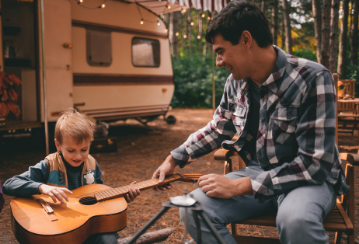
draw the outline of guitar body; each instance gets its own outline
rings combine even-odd
[[[67,194],[70,202],[60,203],[53,203],[52,199],[45,195],[33,195],[32,197],[24,198],[15,197],[10,203],[11,211],[12,230],[15,236],[20,243],[45,243],[58,244],[62,243],[71,244],[77,244],[82,243],[92,234],[118,231],[126,227],[127,223],[127,201],[122,197],[98,202],[93,198],[96,192],[107,190],[113,188],[100,184],[91,184],[72,190],[73,194]],[[54,213],[49,213],[45,211],[43,206],[39,202],[42,198],[52,209]]]

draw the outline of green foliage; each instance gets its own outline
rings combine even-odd
[[[203,57],[193,56],[181,56],[177,59],[172,59],[173,65],[175,88],[174,95],[171,102],[171,106],[175,108],[177,107],[212,108],[212,57],[209,55]],[[219,103],[223,94],[224,87],[226,80],[230,73],[229,71],[222,68],[218,68],[215,65],[215,97],[216,107]]]
[[[346,72],[345,79],[355,80],[355,97],[359,97],[359,64],[355,65],[349,64],[346,68]],[[349,63],[349,61],[346,62]]]
[[[305,49],[300,49],[293,51],[293,55],[297,57],[303,58],[317,62],[317,56],[315,50],[314,51],[309,49],[303,48]]]

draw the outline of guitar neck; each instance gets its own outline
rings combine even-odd
[[[134,186],[140,190],[144,190],[148,189],[162,185],[178,180],[182,178],[181,176],[177,174],[173,174],[166,177],[164,181],[160,183],[159,184],[158,179],[153,179],[140,182],[139,182],[134,185],[127,185],[102,191],[95,193],[96,200],[98,201],[102,201],[106,200],[125,196],[129,191],[129,189],[134,188]]]

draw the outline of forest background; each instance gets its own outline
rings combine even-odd
[[[321,63],[333,73],[338,73],[341,79],[356,79],[356,98],[359,94],[358,34],[358,22],[359,0],[254,0],[265,14],[269,22],[274,39],[274,44],[293,55]],[[167,26],[170,42],[175,84],[175,92],[171,103],[171,107],[193,107],[210,108],[218,106],[222,96],[224,87],[229,71],[215,66],[215,55],[212,50],[211,44],[205,42],[205,31],[209,23],[217,13],[192,9],[161,15]]]

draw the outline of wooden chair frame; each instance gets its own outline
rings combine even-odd
[[[339,121],[337,125],[340,130],[341,133],[349,133],[353,135],[355,130],[359,130],[359,122],[358,117],[359,119],[358,110],[358,104],[352,103],[338,103],[337,106],[337,111],[341,113],[339,115],[338,113],[339,119]],[[344,94],[348,94],[350,97],[354,98],[355,96],[355,80],[340,80],[343,84],[345,87]]]
[[[345,87],[344,94],[348,94],[350,97],[354,98],[355,96],[355,80],[340,80],[343,84]],[[355,104],[339,104],[339,102],[337,106],[338,112],[349,112],[353,113],[357,111],[356,110]]]
[[[354,223],[354,212],[355,208],[354,201],[355,197],[354,190],[354,166],[359,166],[359,154],[354,154],[340,153],[340,158],[349,162],[346,165],[345,173],[347,184],[351,187],[345,194],[341,196],[341,199],[337,201],[335,208],[331,211],[323,222],[325,230],[335,232],[335,238],[334,243],[338,244],[341,242],[342,232],[348,235],[347,242],[349,244],[355,244],[355,237],[354,232],[355,228]],[[236,224],[240,224],[276,227],[276,214],[249,219],[231,224],[232,234],[237,243],[246,243],[251,244],[264,243],[269,244],[280,243],[278,239],[259,237],[240,236],[237,232]],[[220,149],[215,152],[214,159],[224,161],[224,174],[230,173],[233,169],[232,165],[233,157],[239,157],[239,169],[246,167],[242,159],[235,152],[222,149]],[[338,78],[337,74],[333,74],[335,84],[337,87]],[[338,128],[336,131],[336,140],[338,144]],[[338,121],[338,115],[337,117],[337,123]]]

